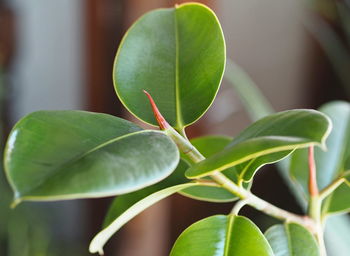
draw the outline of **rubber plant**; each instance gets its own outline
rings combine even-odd
[[[80,111],[42,111],[31,113],[17,123],[9,136],[5,151],[4,164],[7,177],[15,193],[14,206],[23,201],[48,201],[113,196],[118,195],[112,204],[105,220],[103,229],[93,239],[89,248],[90,252],[103,254],[103,247],[110,237],[132,218],[151,205],[175,193],[198,200],[214,202],[236,202],[230,214],[212,216],[195,223],[180,234],[169,255],[233,255],[237,256],[274,255],[327,255],[323,237],[324,222],[329,214],[349,211],[350,202],[348,198],[350,157],[349,142],[350,107],[348,103],[338,102],[327,105],[319,111],[304,109],[292,110],[271,114],[253,123],[234,138],[219,136],[207,136],[189,140],[185,133],[185,128],[198,120],[212,104],[220,85],[226,62],[225,42],[221,27],[215,14],[206,6],[195,3],[187,3],[167,9],[158,9],[145,14],[131,27],[122,40],[115,60],[113,74],[115,90],[120,100],[131,113],[144,122],[154,126],[159,126],[160,130],[144,130],[130,122],[110,115]],[[308,211],[303,217],[281,209],[254,195],[250,190],[256,172],[264,165],[278,162],[293,153],[291,163],[291,173],[304,189],[305,195],[308,199]],[[264,235],[250,219],[239,215],[240,209],[246,204],[282,221],[280,225],[272,226]],[[320,176],[317,172],[325,172],[327,176]],[[324,152],[328,144],[330,151]]]

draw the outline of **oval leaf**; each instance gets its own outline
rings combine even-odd
[[[158,183],[135,192],[119,196],[115,199],[113,201],[107,213],[103,226],[105,227],[111,223],[131,206],[151,194],[168,187],[188,182],[190,181],[184,175],[185,171],[188,169],[190,161],[185,154],[181,156],[185,160],[181,160],[177,168],[170,176]],[[181,190],[179,193],[185,196],[198,200],[213,202],[227,202],[237,200],[236,196],[221,187],[212,185],[206,185],[206,183],[199,183],[198,186],[189,187],[189,188]],[[218,136],[205,136],[207,137],[202,137],[191,140],[192,144],[205,156],[207,157],[223,149],[232,140],[228,137]],[[234,170],[230,169],[223,172],[234,181],[238,181]],[[211,180],[208,176],[206,179]]]
[[[108,115],[76,111],[41,111],[30,114],[17,123],[9,137],[5,152],[5,169],[11,185],[15,192],[16,201],[27,200],[59,200],[92,197],[100,197],[126,193],[148,186],[165,178],[175,169],[179,159],[179,154],[176,146],[163,132],[153,131],[140,131],[140,128],[125,120]]]
[[[198,256],[211,256],[215,255],[230,256],[253,256],[257,255],[262,256],[274,256],[272,250],[267,241],[256,225],[246,218],[241,216],[228,215],[230,216],[217,215],[202,220],[195,223],[185,230],[179,237],[175,243],[169,256],[181,256],[185,255]]]
[[[90,244],[89,251],[92,253],[96,253],[103,254],[103,247],[113,234],[119,230],[120,228],[137,215],[147,208],[161,200],[181,190],[192,186],[196,186],[196,183],[186,183],[188,184],[183,184],[167,188],[152,194],[146,197],[140,201],[131,206],[109,225],[94,237]]]
[[[214,99],[222,78],[225,62],[225,43],[220,25],[214,13],[203,5],[192,3],[179,5],[174,8],[154,10],[144,15],[129,29],[121,43],[116,57],[113,71],[115,89],[118,96],[126,108],[138,118],[150,124],[158,125],[147,100],[142,91],[147,90],[153,97],[165,119],[174,127],[180,130],[184,127],[194,122],[204,114]]]
[[[350,156],[350,104],[346,102],[337,101],[326,104],[320,108],[320,111],[324,113],[331,118],[333,124],[333,128],[327,140],[327,151],[323,151],[319,149],[315,149],[315,159],[317,170],[317,181],[319,189],[323,189],[332,183],[336,179],[343,176],[350,182],[350,175],[346,175],[348,169],[347,165],[347,161]],[[303,190],[305,197],[308,198],[308,154],[306,150],[298,150],[293,153],[290,168],[290,174],[297,182]],[[333,213],[344,211],[348,211],[350,208],[350,199],[349,201],[350,187],[344,183],[332,194],[328,198],[324,206],[324,212]]]
[[[301,225],[294,223],[287,223],[283,225],[275,225],[270,228],[266,231],[265,235],[271,246],[275,255],[276,256],[319,256],[319,251],[317,243],[315,239],[311,233]]]
[[[280,160],[297,148],[313,145],[319,145],[325,147],[324,142],[330,131],[331,125],[330,120],[323,114],[317,111],[311,110],[291,110],[270,115],[252,124],[238,136],[222,151],[193,166],[187,170],[186,176],[190,178],[197,178],[209,175],[215,171],[221,171],[227,168],[243,164],[239,169],[241,170],[239,174],[246,180],[250,180],[258,168],[265,164]]]

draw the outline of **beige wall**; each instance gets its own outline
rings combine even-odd
[[[301,1],[279,0],[218,0],[217,5],[217,13],[222,24],[227,44],[228,56],[245,69],[272,103],[275,109],[282,110],[305,106],[306,95],[307,53],[308,53],[307,36],[303,27],[302,22],[305,13]],[[245,126],[248,121],[245,117],[240,102],[230,90],[223,87],[219,98],[207,116],[210,126],[215,128],[214,132],[223,132],[232,135]],[[220,116],[231,120],[214,125],[220,120]],[[218,117],[218,112],[223,112]],[[234,102],[229,101],[234,98]]]

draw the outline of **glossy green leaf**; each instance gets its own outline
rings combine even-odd
[[[275,256],[319,256],[319,251],[317,243],[315,239],[311,233],[301,225],[294,223],[286,223],[282,225],[275,225],[270,228],[266,231],[265,235],[273,250]]]
[[[244,105],[250,117],[253,121],[273,112],[270,105],[259,89],[244,71],[236,65],[232,65],[232,61],[228,61],[226,67],[225,76],[230,83],[234,86]],[[327,219],[327,227],[325,235],[326,236],[327,250],[330,255],[343,256],[347,256],[347,252],[350,251],[350,245],[347,240],[350,236],[350,232],[349,217],[344,215],[335,215]],[[306,209],[306,199],[296,183],[292,182],[289,173],[289,158],[282,161],[278,162],[278,167],[279,173],[301,207]]]
[[[315,159],[317,170],[317,181],[319,189],[323,189],[333,182],[336,178],[341,177],[346,174],[347,168],[347,160],[350,156],[350,104],[346,102],[337,101],[326,104],[319,109],[331,118],[333,125],[333,129],[326,142],[328,150],[326,152],[319,149],[315,149]],[[290,169],[291,175],[297,182],[303,190],[305,197],[308,197],[308,167],[307,150],[298,150],[293,154]],[[327,199],[324,211],[332,213],[350,210],[350,201],[349,199],[350,189],[346,184],[342,185]],[[350,174],[346,179],[350,180]]]
[[[9,137],[5,152],[5,170],[11,185],[15,192],[15,200],[18,202],[22,200],[57,200],[107,196],[126,193],[148,186],[165,178],[176,168],[179,160],[179,154],[176,146],[164,133],[157,131],[140,131],[140,128],[129,122],[109,115],[92,113],[80,111],[40,111],[28,115],[16,124]]]
[[[190,160],[184,155],[181,157],[185,160],[181,160],[177,168],[170,176],[158,183],[135,192],[119,196],[113,201],[107,213],[103,226],[105,227],[115,220],[119,216],[135,203],[150,195],[151,194],[168,187],[188,182],[190,181],[184,175],[187,168],[188,170]],[[178,192],[183,195],[198,200],[213,202],[227,202],[237,200],[236,196],[219,186],[207,185],[201,183],[197,186],[191,187]],[[201,137],[191,140],[192,144],[205,156],[209,156],[223,149],[232,140],[228,137],[218,136],[208,136],[204,137]],[[234,181],[237,181],[237,177],[234,169],[230,169],[223,172]],[[211,180],[210,178],[206,177],[206,179]]]
[[[211,104],[218,90],[223,74],[225,62],[225,43],[220,25],[214,13],[203,5],[195,3],[178,5],[174,8],[154,10],[144,15],[129,29],[121,43],[116,57],[113,72],[115,88],[119,98],[128,110],[140,119],[150,124],[157,125],[147,99],[142,91],[146,90],[151,94],[165,118],[171,125],[179,130],[200,118]]]
[[[152,205],[165,198],[183,189],[193,186],[199,185],[195,183],[186,183],[188,184],[183,184],[167,188],[152,194],[146,197],[140,201],[134,204],[125,211],[119,215],[119,217],[113,221],[113,222],[100,232],[94,237],[90,244],[89,251],[92,253],[97,253],[103,254],[103,247],[113,234],[119,230],[120,228],[137,215]]]
[[[190,178],[197,178],[209,175],[211,172],[223,170],[244,163],[244,168],[240,167],[241,171],[240,176],[246,180],[250,180],[258,168],[267,163],[278,161],[297,148],[306,147],[312,145],[318,145],[324,147],[325,140],[330,131],[330,120],[322,113],[312,110],[292,110],[273,114],[261,119],[251,125],[240,134],[222,151],[193,166],[187,170],[186,176]]]
[[[271,248],[263,235],[255,224],[245,217],[231,215],[227,216],[221,215],[217,215],[202,220],[195,223],[185,230],[179,237],[175,243],[169,256],[183,256],[185,255],[198,256],[273,256],[274,255]]]

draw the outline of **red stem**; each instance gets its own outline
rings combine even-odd
[[[164,118],[160,112],[153,99],[151,95],[145,90],[142,91],[145,93],[149,100],[155,117],[158,123],[161,130],[165,130],[169,128],[170,128],[170,126],[166,120]]]
[[[314,157],[314,147],[310,145],[309,150],[308,158],[309,162],[309,190],[310,196],[318,196],[319,193],[317,184],[316,171],[316,167]]]

